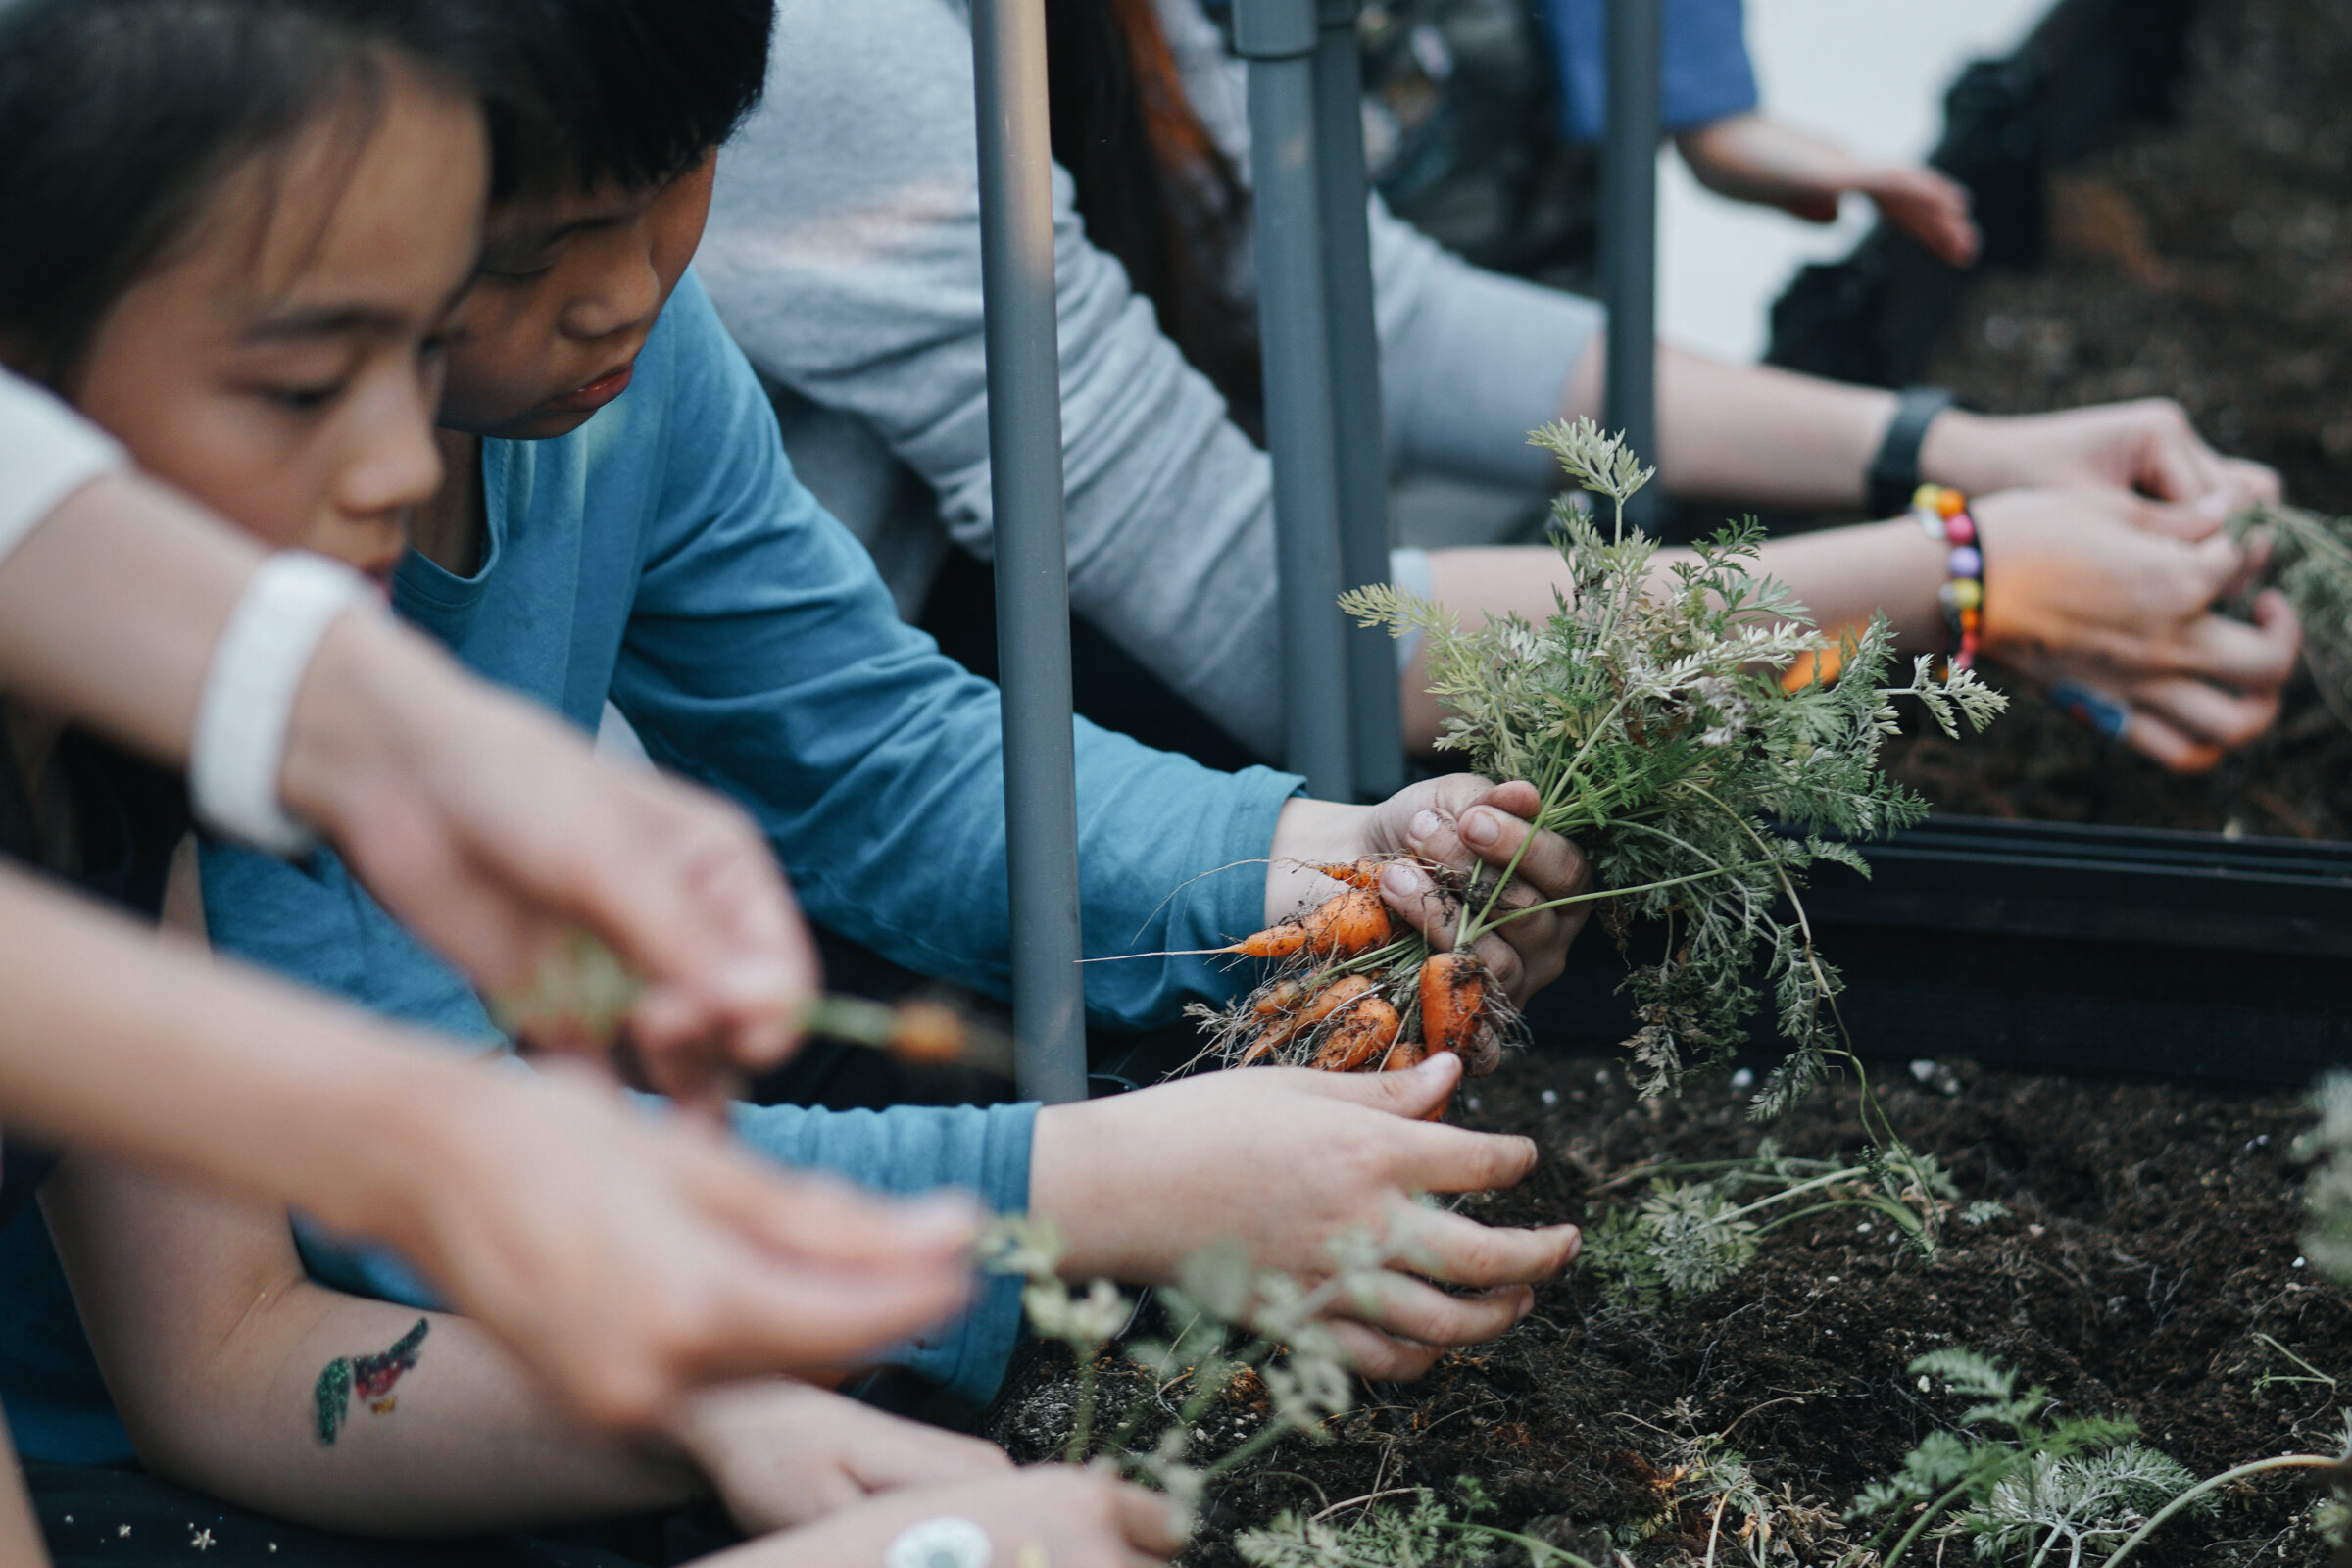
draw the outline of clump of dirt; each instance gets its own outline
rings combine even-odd
[[[2157,394],[2177,399],[2217,446],[2278,466],[2293,501],[2327,513],[2352,513],[2352,0],[2239,0],[2200,8],[2177,122],[2132,136],[2050,177],[2050,255],[2031,272],[1992,272],[1976,281],[1929,377],[1988,412],[2025,413]],[[2352,828],[2352,735],[2331,720],[2302,682],[2279,728],[2208,776],[2177,777],[2077,728],[2045,705],[2027,701],[1985,736],[1958,749],[1927,739],[1894,744],[1892,770],[1944,809],[1960,812],[2298,837],[2345,837]]]
[[[1232,1533],[1290,1509],[1312,1512],[1376,1494],[1474,1477],[1500,1508],[1491,1521],[1592,1551],[1595,1530],[1659,1516],[1663,1480],[1690,1439],[1728,1432],[1765,1489],[1811,1504],[1818,1544],[1791,1561],[1833,1563],[1843,1509],[1929,1431],[1955,1423],[1966,1399],[1918,1388],[1903,1367],[1923,1351],[1961,1345],[1996,1357],[2051,1390],[2063,1411],[2136,1417],[2147,1442],[2203,1475],[2291,1449],[2330,1452],[2339,1423],[2334,1386],[2260,1380],[2301,1371],[2257,1336],[2268,1336],[2331,1379],[2352,1377],[2352,1297],[2313,1277],[2299,1256],[2300,1176],[2286,1150],[2309,1117],[2296,1097],[1982,1073],[1962,1064],[1881,1087],[1885,1104],[1907,1141],[1950,1165],[1967,1200],[1997,1200],[2010,1213],[1977,1227],[1952,1223],[1933,1259],[1892,1244],[1886,1226],[1841,1209],[1771,1233],[1757,1261],[1710,1294],[1645,1317],[1610,1313],[1582,1272],[1541,1289],[1534,1314],[1494,1345],[1448,1355],[1419,1384],[1371,1386],[1323,1445],[1290,1437],[1219,1487],[1192,1562],[1233,1564]],[[1519,1190],[1471,1201],[1468,1212],[1496,1224],[1592,1220],[1639,1189],[1589,1196],[1611,1177],[1655,1161],[1746,1157],[1767,1133],[1790,1155],[1825,1158],[1860,1144],[1855,1088],[1830,1088],[1767,1128],[1747,1120],[1745,1095],[1718,1084],[1673,1102],[1636,1100],[1611,1063],[1536,1055],[1511,1061],[1456,1112],[1467,1124],[1531,1136],[1544,1157]],[[2325,1563],[2327,1554],[2304,1521],[2315,1494],[2300,1481],[2268,1477],[2230,1495],[2214,1521],[2175,1520],[2137,1560],[2151,1568]],[[1046,1355],[1015,1379],[988,1433],[1024,1459],[1054,1454],[1070,1428],[1069,1368]],[[1687,1511],[1623,1550],[1642,1568],[1699,1561],[1706,1520]],[[1196,1432],[1197,1453],[1227,1452],[1266,1419],[1263,1398],[1226,1400]],[[1110,1374],[1112,1409],[1123,1404],[1132,1380]]]

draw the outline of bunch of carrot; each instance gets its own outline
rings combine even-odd
[[[1311,868],[1343,884],[1344,890],[1300,915],[1268,927],[1221,951],[1276,962],[1268,978],[1227,1011],[1209,1014],[1213,1051],[1235,1065],[1287,1064],[1339,1072],[1406,1070],[1439,1052],[1455,1052],[1471,1073],[1493,1072],[1516,1018],[1502,993],[1472,952],[1435,950],[1425,937],[1396,924],[1377,888],[1383,858]],[[1459,876],[1423,864],[1444,885]]]

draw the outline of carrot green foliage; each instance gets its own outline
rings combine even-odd
[[[1610,1208],[1587,1227],[1578,1266],[1597,1285],[1606,1312],[1653,1315],[1671,1299],[1687,1305],[1753,1263],[1771,1233],[1830,1211],[1854,1210],[1863,1216],[1861,1234],[1876,1232],[1887,1245],[1932,1257],[1941,1223],[1957,1208],[1964,1223],[1981,1224],[2005,1212],[1998,1203],[1981,1202],[1961,1210],[1956,1183],[1936,1157],[1898,1145],[1891,1152],[1870,1144],[1854,1161],[1796,1158],[1785,1154],[1767,1138],[1749,1158],[1642,1167],[1609,1184],[1620,1187],[1635,1177],[1650,1177],[1648,1191],[1635,1206]]]
[[[1921,1355],[1906,1368],[1925,1393],[1935,1388],[1976,1398],[1955,1426],[1930,1431],[1890,1479],[1873,1484],[1856,1498],[1850,1518],[1886,1517],[1876,1546],[1895,1538],[1884,1563],[1890,1568],[1927,1535],[1974,1537],[1979,1560],[2048,1562],[2054,1548],[2079,1565],[2087,1549],[2103,1558],[2160,1508],[2194,1486],[2197,1478],[2167,1456],[2137,1444],[2135,1422],[2093,1416],[2050,1417],[2050,1395],[2040,1386],[2020,1390],[2016,1372],[1964,1348]]]
[[[1964,671],[1939,680],[1921,657],[1902,685],[1889,683],[1894,634],[1883,615],[1857,635],[1824,637],[1788,587],[1759,570],[1760,528],[1752,519],[1726,526],[1651,585],[1657,544],[1623,522],[1624,504],[1653,476],[1619,439],[1583,420],[1535,433],[1583,488],[1615,505],[1607,531],[1564,498],[1553,514],[1570,584],[1542,624],[1513,614],[1467,631],[1442,608],[1383,584],[1353,591],[1342,603],[1361,623],[1424,635],[1432,688],[1450,711],[1439,742],[1493,778],[1531,780],[1543,794],[1539,825],[1576,840],[1592,864],[1595,889],[1619,929],[1633,917],[1667,921],[1666,956],[1631,975],[1639,1029],[1629,1042],[1643,1093],[1667,1092],[1728,1060],[1768,989],[1790,1054],[1758,1093],[1757,1114],[1776,1114],[1816,1079],[1840,1042],[1835,1011],[1838,973],[1815,949],[1798,895],[1808,868],[1825,859],[1868,870],[1852,844],[1922,820],[1927,803],[1886,778],[1877,762],[1882,740],[1896,730],[1895,701],[1916,700],[1948,735],[1988,723],[2007,700]],[[1839,678],[1793,683],[1784,679],[1807,656],[1836,658]]]

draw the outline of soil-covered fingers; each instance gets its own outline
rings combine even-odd
[[[1429,1346],[1455,1347],[1483,1344],[1503,1335],[1534,1308],[1533,1291],[1524,1286],[1508,1285],[1462,1295],[1449,1294],[1396,1270],[1386,1270],[1341,1297],[1330,1309],[1332,1316],[1357,1320],[1396,1337]]]
[[[1416,1272],[1452,1284],[1485,1288],[1501,1288],[1550,1280],[1566,1269],[1581,1250],[1581,1231],[1568,1223],[1540,1228],[1491,1227],[1454,1212],[1417,1207],[1399,1221],[1391,1238],[1405,1246],[1399,1259]]]
[[[1470,774],[1438,781],[1438,796],[1413,814],[1406,828],[1408,848],[1424,859],[1466,871],[1479,864],[1512,873],[1494,904],[1497,915],[1527,909],[1500,925],[1496,938],[1480,940],[1475,950],[1506,993],[1519,1003],[1556,977],[1565,964],[1566,952],[1588,916],[1589,906],[1537,907],[1589,889],[1590,869],[1578,848],[1557,834],[1538,831],[1531,825],[1543,803],[1534,786],[1519,780],[1492,786]],[[1382,894],[1397,913],[1442,946],[1453,943],[1462,911],[1410,862],[1399,862],[1383,873]]]
[[[1534,1168],[1539,1156],[1534,1141],[1515,1135],[1481,1132],[1442,1123],[1421,1123],[1395,1129],[1396,1147],[1389,1158],[1396,1184],[1407,1192],[1451,1194],[1492,1191],[1514,1186]]]
[[[1379,1382],[1411,1382],[1421,1377],[1447,1352],[1447,1347],[1427,1345],[1397,1337],[1363,1323],[1339,1318],[1328,1325],[1348,1358],[1350,1366],[1360,1377]]]

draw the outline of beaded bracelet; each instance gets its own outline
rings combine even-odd
[[[1946,671],[1973,669],[1980,651],[1984,591],[1984,562],[1977,528],[1967,509],[1967,498],[1955,488],[1924,483],[1913,493],[1911,514],[1931,537],[1950,545],[1945,564],[1948,579],[1937,592],[1946,627]]]

